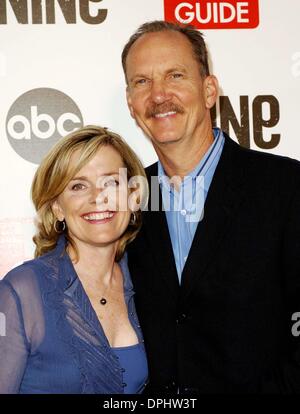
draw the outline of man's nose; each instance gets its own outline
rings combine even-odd
[[[170,99],[171,95],[169,90],[168,89],[166,84],[162,80],[152,81],[151,92],[151,97],[152,101],[158,104],[160,104]]]

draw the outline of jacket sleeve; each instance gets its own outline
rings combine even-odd
[[[25,369],[27,361],[29,346],[26,339],[21,304],[18,295],[11,284],[7,281],[3,280],[0,283],[0,394],[18,393]]]
[[[297,169],[298,177],[298,182],[290,202],[289,207],[285,213],[285,226],[283,239],[282,256],[282,288],[285,296],[286,308],[286,316],[287,354],[283,356],[282,361],[278,361],[278,366],[271,369],[267,375],[262,378],[261,385],[261,392],[266,393],[300,393],[300,326],[299,322],[300,312],[300,168]]]

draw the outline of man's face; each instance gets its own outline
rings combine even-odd
[[[155,147],[161,147],[170,143],[185,141],[192,144],[199,141],[199,137],[209,118],[209,109],[214,104],[207,100],[208,90],[207,84],[210,77],[202,80],[199,64],[195,59],[191,45],[183,34],[172,31],[163,31],[161,32],[145,34],[135,42],[128,54],[126,63],[128,84],[127,93],[127,100],[131,115],[144,132],[152,141]]]

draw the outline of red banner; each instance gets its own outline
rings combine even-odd
[[[250,0],[246,1],[228,0],[227,1],[217,0],[212,1],[208,0],[193,1],[171,0],[164,0],[165,21],[176,22],[186,24],[191,24],[197,28],[202,29],[251,29],[256,28],[259,24],[259,0]]]

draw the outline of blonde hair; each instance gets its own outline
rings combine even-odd
[[[33,238],[34,243],[36,244],[35,257],[40,256],[55,248],[60,234],[54,229],[57,224],[57,219],[52,209],[52,206],[54,202],[77,172],[92,158],[100,147],[105,146],[110,146],[116,150],[120,155],[127,170],[127,179],[136,176],[141,176],[145,178],[142,182],[146,182],[145,172],[141,163],[133,151],[129,146],[119,135],[104,128],[92,125],[84,127],[75,131],[58,141],[42,161],[35,174],[32,185],[31,192],[32,200],[38,215],[37,228],[37,232]],[[119,261],[123,255],[127,244],[131,242],[136,236],[142,224],[142,217],[141,210],[135,211],[136,219],[134,223],[130,223],[126,230],[120,238],[115,260]],[[143,205],[148,195],[148,188],[140,185],[139,194],[141,205]],[[69,162],[73,152],[80,150],[80,157],[77,165],[71,168]],[[64,231],[68,241],[75,252],[78,261],[79,256],[78,251],[66,228]]]

